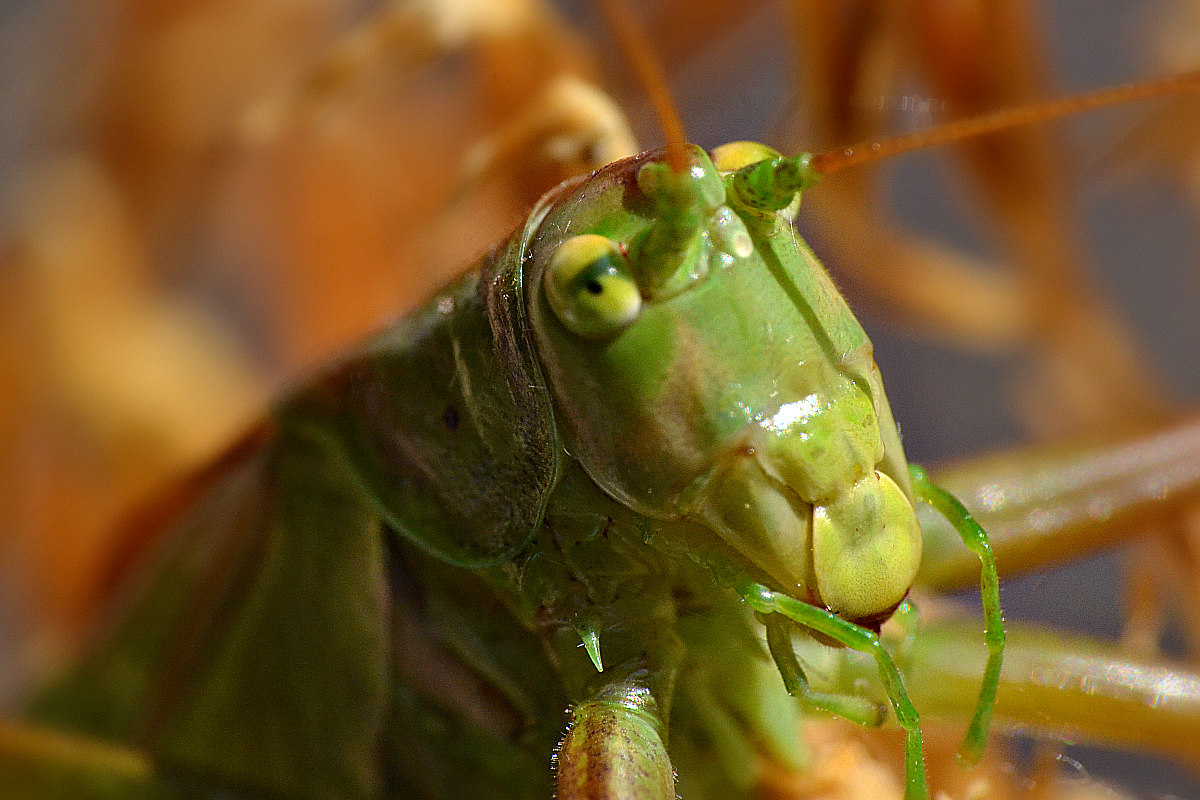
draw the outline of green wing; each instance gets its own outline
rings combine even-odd
[[[312,798],[367,798],[379,794],[379,748],[389,701],[386,590],[379,524],[347,471],[323,444],[296,432],[285,431],[228,472],[173,530],[140,584],[126,599],[120,621],[68,677],[36,701],[31,716],[44,723],[147,752],[159,769],[180,779],[258,795]]]

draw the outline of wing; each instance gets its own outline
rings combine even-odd
[[[173,526],[123,600],[108,633],[96,641],[79,666],[36,701],[31,715],[41,722],[147,751],[159,768],[182,779],[266,795],[313,798],[359,798],[379,793],[379,743],[388,705],[387,598],[379,523],[340,460],[318,437],[285,429],[229,467]]]

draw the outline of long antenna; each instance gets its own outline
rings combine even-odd
[[[849,167],[868,163],[899,154],[1019,126],[1047,121],[1058,117],[1117,104],[1190,90],[1200,89],[1200,70],[1160,80],[1108,88],[1055,100],[1007,109],[949,123],[877,142],[867,142],[814,155],[811,161],[812,168],[819,173],[827,174]]]
[[[682,122],[667,84],[661,65],[654,55],[654,50],[645,32],[625,0],[599,0],[599,5],[625,56],[632,66],[653,105],[666,139],[667,147],[667,161],[673,171],[679,174],[688,168],[686,149],[687,141]]]

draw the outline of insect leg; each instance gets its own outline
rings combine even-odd
[[[1113,642],[1020,622],[1007,624],[1005,656],[992,726],[1080,743],[1134,749],[1169,755],[1190,766],[1200,760],[1200,673],[1162,658],[1130,654]],[[979,618],[941,610],[906,630],[903,643],[888,639],[912,700],[926,718],[964,718],[976,704],[987,653],[978,643]],[[811,676],[814,687],[824,692],[858,693],[877,698],[883,693],[876,665],[868,656],[845,648],[832,653],[814,640],[800,637],[793,641],[799,659],[823,664],[822,672]]]
[[[759,615],[766,629],[768,648],[781,674],[788,693],[809,708],[834,714],[862,725],[876,727],[883,724],[886,718],[886,707],[866,698],[819,691],[811,688],[793,648],[789,621],[777,615]]]
[[[1010,575],[1065,562],[1095,549],[1125,544],[1133,533],[1182,514],[1200,497],[1200,416],[1193,413],[1184,418],[1148,429],[1086,437],[1044,445],[1018,448],[962,462],[936,472],[937,482],[965,503],[987,531],[1002,573]],[[978,568],[957,543],[957,536],[946,522],[925,508],[917,508],[925,545],[918,583],[949,592],[975,583]]]
[[[996,709],[997,724],[1010,729],[1043,731],[1073,741],[1100,743],[1170,755],[1191,766],[1200,758],[1200,673],[1160,658],[1145,658],[1127,653],[1114,643],[1034,625],[1010,624],[1004,667]],[[947,716],[964,714],[979,685],[982,655],[972,633],[978,631],[978,619],[946,618],[923,624],[902,661],[906,683],[914,700],[927,715]],[[870,675],[868,663],[842,677],[843,681]]]
[[[570,727],[556,754],[557,772],[557,797],[561,800],[644,798],[648,800],[675,800],[673,769],[665,747],[665,728],[657,703],[649,689],[632,677],[607,687],[591,699],[575,706]]]
[[[954,496],[932,483],[922,468],[916,465],[909,465],[914,491],[919,499],[930,505],[953,525],[968,548],[977,554],[982,563],[980,585],[986,625],[985,640],[989,654],[975,712],[959,752],[960,757],[968,764],[977,763],[985,746],[989,722],[995,703],[1003,657],[1005,637],[999,598],[999,582],[996,564],[986,533],[965,508]]]
[[[929,796],[925,777],[922,739],[919,724],[919,715],[908,696],[894,662],[876,633],[841,618],[827,610],[818,608],[743,578],[737,585],[737,591],[752,609],[762,614],[780,614],[804,627],[827,636],[851,649],[868,654],[874,659],[885,690],[892,704],[898,722],[906,734],[906,800],[926,800]]]

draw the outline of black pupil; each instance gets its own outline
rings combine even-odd
[[[594,295],[598,295],[603,292],[603,288],[600,282],[595,279],[589,279],[584,286],[587,292]]]

